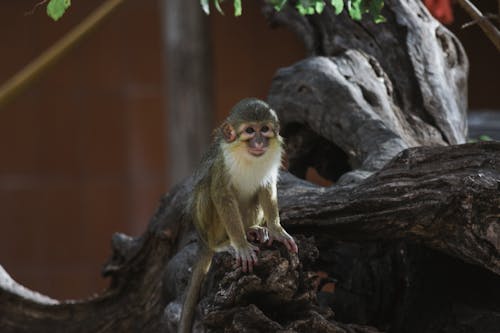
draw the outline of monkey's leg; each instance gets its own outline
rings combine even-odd
[[[238,207],[238,203],[236,200],[234,195],[228,190],[224,196],[221,190],[218,193],[212,192],[212,198],[216,207],[220,222],[224,225],[237,265],[241,267],[243,272],[253,272],[253,265],[257,263],[257,253],[260,249],[247,241],[245,229],[241,214]],[[224,189],[223,185],[217,188]]]
[[[298,252],[298,248],[292,236],[287,233],[280,223],[276,190],[276,184],[271,185],[263,188],[259,191],[259,201],[262,207],[267,224],[269,235],[268,245],[272,244],[273,240],[276,240],[284,244],[290,252],[296,253]]]
[[[195,310],[198,303],[201,286],[204,278],[210,266],[213,255],[212,251],[204,247],[201,247],[198,254],[198,259],[194,267],[187,289],[183,305],[181,317],[178,328],[178,333],[191,333]]]

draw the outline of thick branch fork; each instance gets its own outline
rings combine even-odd
[[[284,224],[297,230],[319,228],[324,228],[341,238],[346,236],[358,240],[364,238],[373,239],[406,238],[416,239],[431,247],[487,268],[500,275],[500,143],[482,143],[443,147],[423,147],[404,150],[385,167],[355,187],[349,186],[318,188],[305,184],[300,186],[291,176],[285,176],[280,190],[281,216]]]

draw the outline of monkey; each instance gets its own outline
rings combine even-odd
[[[194,188],[187,207],[201,241],[198,254],[187,289],[178,330],[179,333],[186,333],[190,332],[202,282],[211,264],[212,258],[215,252],[229,251],[235,259],[237,265],[244,272],[251,272],[258,260],[257,255],[259,248],[249,242],[254,241],[271,244],[275,240],[283,243],[290,252],[297,253],[298,248],[294,240],[280,224],[276,186],[283,153],[283,139],[279,134],[280,127],[277,115],[265,101],[254,98],[246,98],[235,104],[226,120],[214,132],[212,142],[194,174]]]

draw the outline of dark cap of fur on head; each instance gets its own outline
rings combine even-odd
[[[230,114],[227,119],[227,121],[235,126],[245,122],[267,121],[271,121],[276,124],[278,124],[278,119],[276,114],[270,107],[267,103],[259,99],[255,98],[247,98],[238,102],[232,109]]]

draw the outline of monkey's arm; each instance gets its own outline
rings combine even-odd
[[[249,271],[253,271],[253,266],[257,261],[257,256],[258,248],[247,241],[242,219],[235,196],[229,184],[222,180],[224,178],[219,178],[216,185],[213,187],[211,195],[221,222],[223,224],[227,234],[238,265],[241,265],[243,272]]]
[[[296,253],[298,252],[298,248],[292,236],[287,233],[280,223],[278,206],[277,199],[277,192],[275,184],[271,184],[259,190],[259,201],[263,210],[269,233],[269,244],[271,244],[273,240],[277,240],[283,243],[289,251]]]

